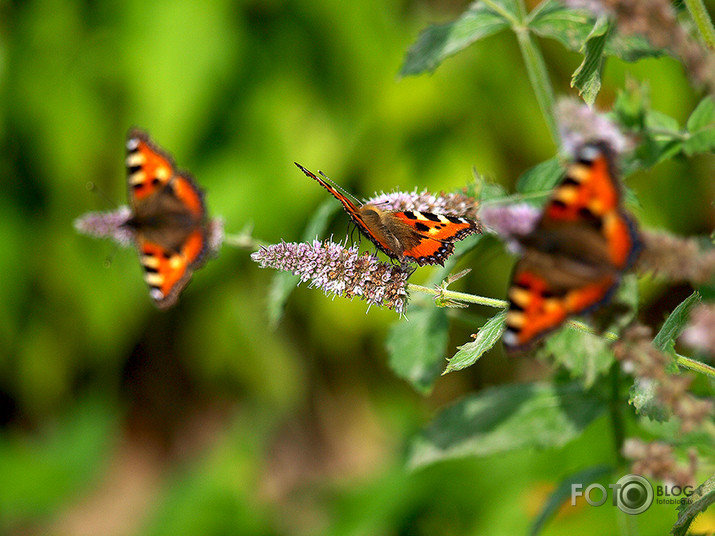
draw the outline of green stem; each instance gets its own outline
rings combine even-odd
[[[609,403],[609,411],[611,420],[613,435],[615,453],[617,462],[619,466],[623,465],[625,461],[622,452],[622,448],[625,438],[625,430],[623,420],[620,409],[622,408],[620,397],[620,363],[614,362],[611,367],[610,373],[611,377],[611,397]]]
[[[419,292],[446,299],[481,305],[501,309],[508,307],[508,301],[448,290],[443,288],[431,288],[410,283],[407,287],[409,291]],[[676,363],[680,366],[705,375],[714,380],[715,380],[715,368],[696,360],[677,354],[676,355]],[[582,321],[571,319],[566,322],[572,329],[600,336],[610,341],[615,341],[619,339],[616,333],[609,331],[599,333]]]
[[[512,13],[507,10],[499,3],[492,0],[482,0],[482,3],[500,15],[505,19],[509,21],[512,26],[516,26],[521,23],[515,18]]]
[[[548,76],[548,72],[541,52],[534,41],[527,26],[523,26],[514,28],[531,84],[536,96],[537,101],[544,117],[553,141],[557,147],[560,146],[560,137],[554,113],[554,93]]]
[[[702,0],[685,0],[686,6],[700,33],[702,40],[709,49],[715,50],[715,29],[713,26],[712,21],[708,13]]]

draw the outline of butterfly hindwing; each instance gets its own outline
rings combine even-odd
[[[568,166],[564,177],[545,206],[542,217],[534,230],[520,240],[525,253],[515,267],[509,291],[509,308],[506,319],[506,331],[503,339],[507,350],[525,350],[546,334],[562,325],[568,317],[590,312],[610,300],[624,271],[632,265],[640,249],[640,243],[634,222],[621,208],[620,187],[614,172],[614,156],[610,148],[602,143],[591,143],[578,148],[576,160]]]
[[[134,229],[140,261],[144,269],[144,278],[150,289],[150,295],[158,308],[167,308],[175,303],[181,291],[188,283],[193,272],[203,264],[208,250],[208,231],[203,193],[189,173],[177,171],[171,156],[152,142],[147,134],[134,128],[127,138],[127,155],[126,159],[129,195],[134,214],[126,225]]]

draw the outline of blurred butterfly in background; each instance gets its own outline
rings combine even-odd
[[[148,285],[151,298],[158,308],[165,309],[175,304],[179,295],[191,278],[192,273],[204,264],[208,251],[208,224],[203,192],[188,172],[177,170],[171,156],[152,142],[147,133],[136,128],[128,132],[126,162],[129,200],[133,215],[122,225],[132,231],[144,272],[144,279]]]
[[[461,240],[471,234],[481,232],[480,227],[475,220],[453,216],[417,211],[394,211],[382,210],[372,204],[357,205],[326,180],[317,176],[296,162],[295,164],[304,174],[314,179],[339,200],[359,230],[382,251],[391,258],[403,263],[414,262],[421,266],[428,264],[442,264],[453,252],[455,242]]]
[[[530,233],[517,238],[524,252],[522,258],[516,264],[508,293],[509,305],[503,342],[508,351],[524,351],[546,334],[562,325],[568,317],[591,312],[609,301],[616,289],[624,272],[633,265],[642,247],[635,221],[622,209],[620,185],[615,172],[615,154],[608,144],[601,142],[591,142],[577,148],[574,161],[568,166],[564,177],[555,189],[534,229]]]

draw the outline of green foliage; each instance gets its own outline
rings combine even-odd
[[[695,519],[697,515],[703,512],[711,505],[715,502],[715,474],[696,489],[694,493],[689,498],[689,503],[681,504],[678,508],[679,516],[671,532],[675,536],[686,536],[690,526]]]
[[[472,365],[494,346],[500,338],[504,330],[504,324],[506,316],[506,309],[487,320],[477,333],[476,338],[472,341],[458,347],[458,350],[453,357],[449,359],[444,374],[454,371],[460,370]]]
[[[467,397],[439,413],[432,422],[411,444],[408,456],[409,467],[417,468],[443,460],[468,456],[486,456],[526,448],[551,448],[561,446],[575,438],[595,419],[603,413],[604,405],[596,395],[583,390],[578,383],[559,384],[536,383],[505,385],[488,389]]]
[[[429,393],[442,368],[448,339],[448,326],[447,309],[429,306],[409,309],[407,313],[408,321],[396,322],[391,328],[386,341],[386,347],[389,354],[389,363],[391,368],[396,375],[410,382],[416,390],[424,394]]]

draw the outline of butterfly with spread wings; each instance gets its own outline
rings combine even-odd
[[[133,128],[129,133],[126,144],[127,153],[126,160],[129,201],[133,212],[131,217],[124,225],[132,230],[144,272],[144,278],[149,287],[152,300],[158,308],[165,309],[174,305],[184,287],[188,284],[193,272],[204,264],[208,251],[208,224],[203,192],[188,172],[177,170],[171,156],[151,141],[147,133]]]
[[[421,266],[429,264],[442,264],[453,252],[455,242],[461,240],[471,234],[482,232],[476,221],[460,217],[417,211],[395,211],[383,210],[373,204],[356,205],[335,187],[324,179],[314,174],[296,162],[295,164],[304,174],[314,179],[339,200],[359,230],[382,251],[391,258],[395,259],[402,263],[414,262]]]
[[[525,351],[546,334],[562,325],[568,317],[591,312],[611,299],[623,275],[634,263],[641,249],[641,242],[635,222],[622,208],[620,186],[615,169],[615,155],[609,145],[603,142],[582,144],[576,151],[576,158],[568,167],[564,177],[545,206],[543,213],[535,228],[529,234],[518,238],[524,251],[522,258],[517,262],[508,293],[509,304],[503,341],[507,351]]]

